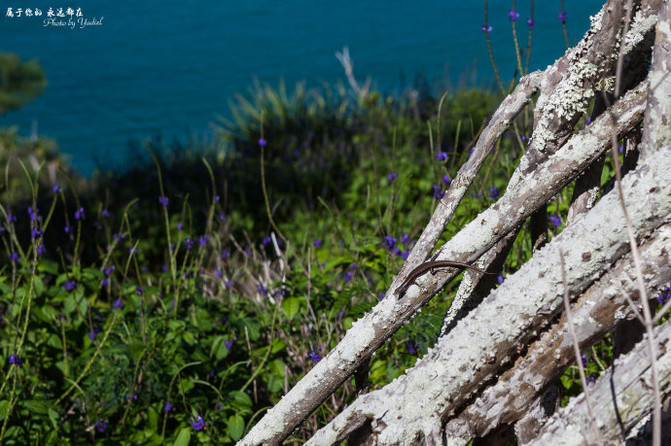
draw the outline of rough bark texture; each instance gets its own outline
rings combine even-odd
[[[460,438],[466,443],[475,437],[486,435],[500,424],[511,423],[523,417],[531,401],[574,360],[572,342],[565,335],[568,331],[566,319],[563,317],[530,346],[526,354],[518,359],[513,368],[503,373],[496,383],[485,391],[457,417],[449,421],[446,427],[449,438]],[[588,347],[610,330],[619,322],[633,317],[633,311],[627,303],[626,295],[636,298],[636,274],[631,255],[627,254],[615,263],[603,276],[581,295],[572,308],[573,318],[576,323],[577,340],[582,349]],[[671,279],[671,226],[665,225],[657,230],[639,249],[645,274],[649,279],[647,286],[651,294]]]
[[[624,433],[628,432],[649,413],[652,405],[650,374],[650,360],[645,342],[640,342],[629,354],[615,361],[610,370],[598,379],[596,383],[590,387],[590,399],[593,406],[600,438],[595,437],[594,430],[586,406],[584,394],[571,400],[568,406],[559,412],[544,427],[545,433],[527,444],[532,445],[580,445],[618,443],[624,440]],[[658,347],[657,365],[660,372],[659,381],[662,393],[667,399],[671,392],[671,324],[665,324],[655,329],[655,341]]]
[[[621,97],[589,126],[575,133],[574,125],[584,113],[595,91],[606,88],[622,44],[625,57],[639,56],[655,26],[660,6],[668,10],[668,2],[648,0],[634,1],[635,12],[629,33],[622,38],[624,10],[621,1],[608,0],[582,41],[544,72],[535,72],[522,79],[512,95],[505,99],[483,132],[471,159],[461,170],[430,221],[406,264],[380,303],[354,324],[339,344],[318,363],[238,444],[279,444],[297,426],[457,273],[448,271],[420,276],[402,297],[394,293],[409,271],[427,258],[493,144],[538,90],[540,95],[534,111],[534,132],[530,143],[503,196],[440,248],[436,259],[472,263],[498,243],[609,150],[611,133],[622,138],[646,118],[648,152],[638,167],[623,179],[626,202],[638,242],[650,247],[661,238],[667,246],[654,252],[645,279],[651,287],[665,278],[661,265],[668,265],[668,229],[657,229],[671,221],[671,149],[658,145],[669,137],[668,130],[655,130],[669,115],[662,102],[668,93],[668,75],[658,82],[651,78],[662,69],[652,69],[648,77]],[[566,259],[569,293],[578,300],[577,309],[600,302],[591,292],[611,297],[601,311],[576,319],[581,344],[587,345],[623,318],[628,311],[616,302],[616,292],[633,284],[631,267],[627,267],[629,243],[617,194],[608,194],[583,216],[533,255],[532,259],[458,323],[405,375],[383,388],[360,397],[310,440],[310,444],[334,444],[350,436],[362,444],[442,444],[447,434],[458,443],[480,435],[529,415],[521,412],[571,360],[562,320],[553,325],[563,311],[563,287],[558,267],[559,249]],[[668,53],[666,25],[659,24],[654,50],[657,64]],[[504,391],[510,399],[519,396],[506,410],[490,409],[492,391],[499,399]],[[526,361],[535,361],[528,376],[518,376]],[[651,95],[658,100],[657,111],[645,110]],[[487,388],[498,375],[503,386]],[[540,341],[560,343],[541,347]]]
[[[643,138],[641,149],[641,155],[644,159],[650,151],[658,150],[671,144],[671,4],[670,0],[664,0],[662,4],[657,25],[653,55],[652,69],[649,77],[650,87],[648,94],[648,105],[646,109]]]
[[[457,324],[454,330],[441,338],[432,350],[404,375],[382,389],[362,396],[311,439],[308,444],[334,444],[342,439],[341,435],[354,423],[369,420],[379,444],[411,444],[442,431],[443,421],[464,404],[504,365],[517,355],[518,347],[527,344],[537,336],[536,331],[561,312],[563,303],[562,278],[557,264],[561,248],[567,263],[567,284],[571,295],[579,295],[628,250],[628,232],[619,224],[623,217],[616,194],[609,194],[596,205],[594,209],[548,244],[517,272],[486,298],[483,303]],[[660,225],[671,221],[671,163],[667,153],[651,157],[651,162],[628,176],[623,183],[633,224],[637,231],[637,238],[647,237]]]

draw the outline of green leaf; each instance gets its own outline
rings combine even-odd
[[[250,397],[246,393],[239,391],[233,391],[228,394],[232,397],[234,406],[241,410],[248,409],[252,408],[252,401]]]
[[[302,299],[294,297],[288,298],[283,301],[281,306],[283,311],[288,318],[291,319],[299,312]]]
[[[58,263],[54,262],[55,261],[45,260],[43,259],[40,263],[37,268],[38,272],[45,272],[54,275],[58,275]]]
[[[4,420],[7,414],[8,406],[9,406],[7,400],[4,400],[0,401],[0,421]]]
[[[238,441],[237,440],[241,438],[244,432],[244,426],[245,428],[244,420],[241,416],[236,414],[228,418],[227,431],[228,435],[234,440]]]
[[[276,359],[269,363],[268,367],[272,374],[273,373],[276,377],[280,378],[284,378],[285,372],[285,365],[281,360],[277,359]]]
[[[187,344],[191,346],[195,344],[196,342],[196,340],[192,332],[188,331],[185,331],[183,335],[183,339]]]
[[[159,419],[159,417],[157,411],[152,407],[151,406],[148,410],[148,421],[149,427],[153,430],[157,430]]]
[[[190,442],[191,435],[191,431],[189,427],[182,427],[174,443],[173,442],[173,446],[188,446]]]
[[[48,414],[48,407],[42,402],[34,400],[27,400],[22,403],[22,406],[29,410],[32,414]]]

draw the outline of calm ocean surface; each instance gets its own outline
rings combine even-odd
[[[118,166],[133,160],[127,142],[140,141],[160,134],[164,141],[210,138],[217,116],[227,116],[233,94],[246,91],[255,78],[276,86],[282,77],[289,87],[303,79],[310,87],[345,79],[343,69],[333,54],[347,45],[354,63],[354,73],[361,82],[369,75],[380,90],[396,94],[412,84],[418,74],[424,74],[432,85],[485,85],[494,80],[482,30],[484,2],[445,0],[370,0],[327,2],[300,0],[185,1],[157,0],[101,2],[71,1],[9,0],[0,12],[0,52],[15,52],[24,60],[37,58],[45,70],[49,84],[44,94],[21,110],[0,115],[0,126],[18,125],[20,134],[29,135],[35,122],[39,133],[56,139],[62,151],[82,173],[88,174],[97,166]],[[559,18],[560,1],[535,1],[531,69],[544,68],[566,51]],[[515,65],[510,21],[508,17],[511,1],[489,0],[489,15],[494,55],[504,79],[511,79]],[[603,0],[564,0],[570,43],[580,39],[589,26],[589,16],[597,13]],[[75,26],[43,26],[50,6],[56,14],[59,8],[81,8],[83,18],[101,23],[81,28],[74,16]],[[517,2],[520,17],[517,23],[522,45],[526,46],[529,2]],[[7,9],[41,8],[43,17],[7,17]]]

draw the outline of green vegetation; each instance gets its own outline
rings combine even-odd
[[[343,88],[306,91],[301,85],[289,96],[283,87],[258,86],[248,98],[240,97],[234,108],[235,122],[223,124],[220,141],[209,147],[160,147],[149,142],[147,162],[129,171],[100,173],[92,179],[79,179],[46,141],[28,142],[9,129],[0,134],[3,187],[0,191],[0,367],[0,441],[4,444],[165,444],[186,445],[194,438],[203,443],[230,444],[241,437],[246,430],[336,344],[353,322],[378,302],[461,164],[468,158],[471,144],[500,98],[486,91],[468,90],[437,98],[409,93],[398,99],[373,93],[363,103],[349,98]],[[371,386],[377,389],[401,374],[435,341],[446,306],[459,282],[451,284],[376,354],[371,363]],[[522,134],[502,137],[443,238],[448,238],[497,198],[522,151]],[[354,398],[354,384],[347,382],[291,438],[302,440]],[[510,273],[530,256],[530,244],[519,237],[505,272]],[[548,208],[556,232],[567,209],[568,190]],[[568,391],[576,391],[574,378],[561,380]],[[595,357],[607,362],[609,352],[595,349]],[[519,129],[529,129],[529,118],[520,118]]]

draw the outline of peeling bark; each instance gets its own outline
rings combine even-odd
[[[649,77],[650,86],[648,94],[648,105],[646,109],[644,124],[643,139],[641,146],[641,157],[645,158],[651,151],[655,151],[671,144],[671,4],[670,0],[664,0],[662,4],[656,29],[655,43],[653,53],[652,68]]]
[[[568,287],[571,295],[580,294],[628,250],[628,234],[618,223],[623,218],[617,194],[609,194],[596,205],[593,210],[543,248],[517,272],[486,298],[482,304],[457,324],[454,330],[441,338],[433,349],[404,375],[382,389],[362,396],[313,437],[307,444],[327,445],[336,443],[347,419],[362,417],[372,419],[372,430],[378,439],[378,444],[413,444],[411,439],[429,435],[441,421],[448,418],[489,380],[494,377],[498,369],[513,359],[519,346],[526,345],[547,322],[560,313],[563,307],[563,285],[557,262],[560,248],[566,258]],[[623,181],[633,226],[638,238],[646,237],[660,225],[671,221],[671,160],[660,153],[650,159],[650,163],[633,172]]]
[[[503,373],[494,385],[488,388],[458,416],[447,423],[446,428],[449,437],[469,441],[473,438],[485,435],[500,424],[512,423],[525,416],[530,403],[550,383],[557,378],[566,367],[574,362],[573,346],[568,336],[567,320],[563,317],[529,346],[527,353],[517,361],[511,369]],[[636,272],[630,252],[616,262],[603,276],[581,295],[572,308],[573,318],[576,323],[576,333],[581,349],[587,348],[621,322],[634,317],[633,311],[628,304],[626,294],[635,300],[637,295]],[[659,228],[640,248],[641,262],[647,281],[648,292],[652,293],[671,280],[671,224]]]
[[[624,441],[623,434],[630,431],[651,411],[652,403],[650,368],[650,361],[648,355],[648,348],[644,339],[629,354],[615,361],[611,369],[598,379],[596,383],[590,387],[590,399],[593,406],[601,442],[618,443]],[[544,427],[545,433],[527,444],[532,445],[566,445],[597,444],[586,407],[584,393],[570,401],[568,406],[557,413]],[[671,395],[671,324],[667,324],[655,328],[655,341],[658,347],[657,368],[658,366],[660,389],[666,399]]]

